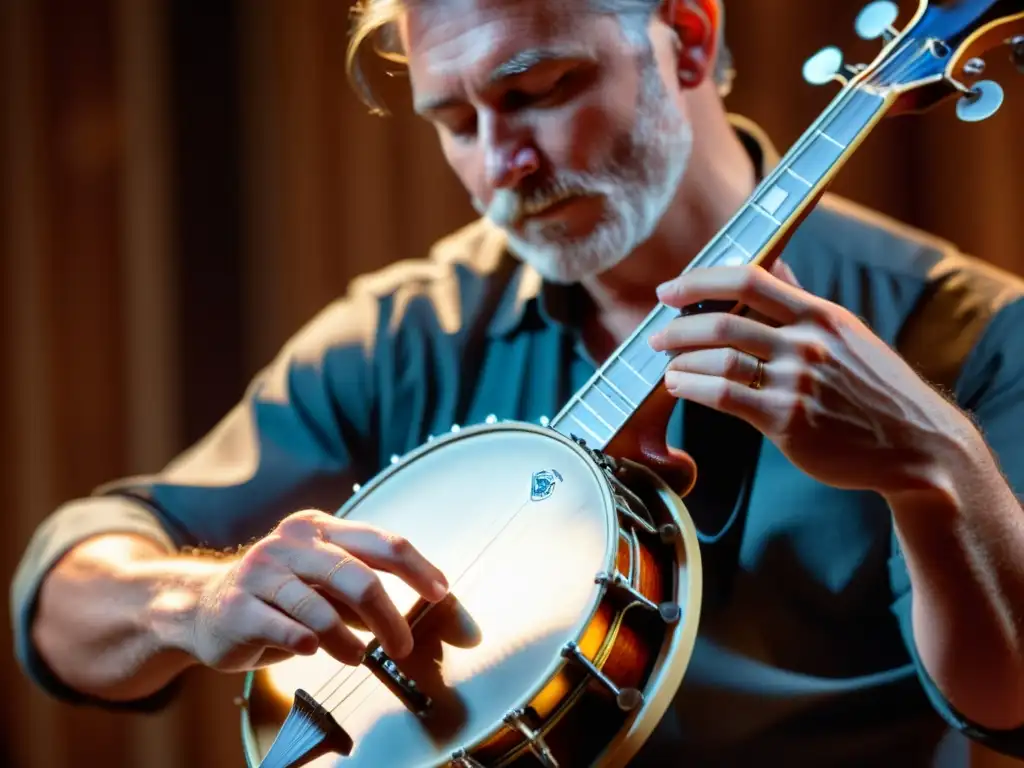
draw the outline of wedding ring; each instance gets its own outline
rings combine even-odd
[[[759,358],[756,358],[756,368],[752,379],[749,384],[751,389],[758,390],[762,387],[764,376],[764,361]]]

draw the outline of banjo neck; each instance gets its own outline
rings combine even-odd
[[[892,95],[853,81],[844,88],[759,185],[724,228],[699,253],[683,272],[703,267],[752,265],[769,262],[817,201],[829,183],[894,102]],[[551,421],[550,426],[565,436],[582,439],[594,450],[603,450],[620,433],[663,380],[671,356],[651,349],[646,340],[681,314],[678,309],[659,303],[626,341],[621,344]],[[694,311],[711,309],[698,305]]]

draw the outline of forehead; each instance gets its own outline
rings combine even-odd
[[[486,69],[520,51],[535,48],[565,49],[567,53],[583,53],[589,45],[580,33],[584,14],[588,15],[585,0],[421,0],[403,16],[400,25],[401,38],[406,52],[413,87],[440,79],[467,76],[477,69]]]

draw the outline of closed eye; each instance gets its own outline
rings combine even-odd
[[[583,87],[585,74],[580,68],[564,71],[554,82],[540,89],[518,88],[510,89],[503,94],[500,100],[500,106],[503,111],[516,111],[533,107],[541,108],[560,105],[573,96]]]

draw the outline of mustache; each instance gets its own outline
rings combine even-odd
[[[530,189],[518,189],[498,188],[493,194],[489,205],[485,205],[475,197],[473,201],[474,207],[480,215],[487,217],[498,226],[505,227],[512,226],[528,216],[534,215],[569,198],[593,194],[594,190],[577,180],[563,179],[541,187],[534,187]]]

